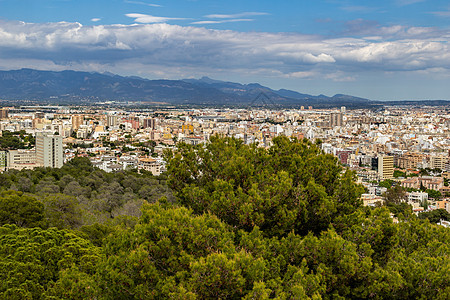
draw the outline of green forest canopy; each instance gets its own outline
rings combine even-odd
[[[180,144],[177,150],[166,152],[167,174],[160,178],[134,172],[106,173],[92,167],[87,159],[77,158],[60,169],[39,169],[32,171],[11,171],[0,175],[1,190],[0,204],[13,212],[1,218],[0,237],[0,298],[37,299],[247,299],[329,299],[333,298],[450,299],[449,271],[450,233],[448,229],[417,218],[411,214],[400,215],[398,224],[394,224],[387,208],[363,208],[359,199],[362,188],[355,183],[353,174],[341,167],[333,156],[324,154],[318,146],[306,140],[290,140],[284,137],[273,139],[274,145],[268,149],[243,144],[240,140],[214,136],[209,144],[195,146]],[[19,209],[24,201],[29,202],[27,209]]]

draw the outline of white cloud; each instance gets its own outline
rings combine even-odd
[[[101,20],[101,18],[92,18],[91,21],[93,22],[97,22]]]
[[[123,2],[131,4],[136,4],[148,6],[153,7],[162,7],[161,5],[157,4],[148,3],[140,1],[134,1],[126,0]]]
[[[427,1],[425,0],[396,0],[397,5],[401,6],[405,6],[417,3]]]
[[[365,13],[375,11],[377,10],[377,8],[366,6],[362,6],[354,5],[352,6],[344,6],[341,8],[345,11],[352,12]]]
[[[218,24],[234,22],[250,22],[255,20],[253,19],[232,19],[228,20],[212,20],[200,21],[192,22],[191,24],[203,25],[208,24]]]
[[[304,79],[307,78],[311,78],[317,75],[315,72],[309,71],[301,71],[297,72],[294,72],[286,74],[282,77],[289,78],[300,78]]]
[[[325,75],[325,79],[329,79],[335,82],[351,82],[356,81],[356,77],[347,75],[342,72],[338,71],[339,72],[327,74]]]
[[[189,77],[198,74],[224,73],[231,74],[259,74],[263,76],[294,78],[323,78],[335,81],[351,81],[360,72],[398,72],[443,69],[450,73],[450,32],[433,28],[396,26],[383,27],[373,30],[377,35],[368,35],[364,38],[347,37],[335,38],[288,33],[240,32],[229,30],[213,30],[201,27],[162,24],[168,19],[134,13],[131,17],[155,24],[111,25],[85,26],[79,23],[69,23],[65,22],[36,24],[20,22],[0,21],[0,60],[4,67],[16,68],[38,66],[50,69],[57,69],[61,67],[91,70],[109,70],[113,72],[155,74],[156,70],[167,75],[162,77],[178,76]]]
[[[242,12],[244,13],[228,14],[212,14],[204,16],[207,18],[218,19],[235,19],[239,18],[255,16],[268,15],[268,13],[262,12]]]
[[[140,23],[150,24],[153,23],[164,23],[171,20],[185,20],[185,18],[179,18],[163,17],[159,17],[145,14],[133,13],[127,13],[129,14],[125,14],[125,16],[136,19],[135,20],[135,22]]]
[[[450,8],[449,10],[441,11],[430,12],[433,14],[440,17],[450,17]]]

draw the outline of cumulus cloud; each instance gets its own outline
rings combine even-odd
[[[367,37],[348,37],[332,38],[315,35],[306,35],[291,33],[240,32],[229,30],[213,30],[201,27],[171,25],[162,23],[164,18],[132,13],[132,17],[151,24],[115,25],[102,25],[86,26],[79,23],[70,23],[66,22],[38,24],[8,21],[0,21],[0,66],[15,68],[38,66],[42,65],[49,69],[57,69],[61,66],[89,70],[109,70],[117,72],[139,74],[159,71],[161,77],[180,76],[187,77],[215,72],[257,74],[268,76],[292,78],[321,78],[337,81],[352,81],[359,72],[379,71],[384,72],[424,71],[438,68],[450,70],[450,32],[426,27],[412,27],[396,26],[386,27],[374,26],[379,30],[366,30]]]
[[[420,39],[432,37],[440,37],[443,33],[442,31],[434,27],[410,27],[402,25],[382,26],[377,22],[371,20],[357,19],[345,22],[344,27],[345,28],[341,34],[341,35],[352,36],[369,36],[382,37],[382,39],[393,39],[398,40],[404,38],[411,38],[416,37]]]
[[[101,20],[101,18],[92,18],[91,21],[93,22],[97,22]]]

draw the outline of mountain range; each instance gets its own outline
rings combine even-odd
[[[11,100],[25,100],[61,102],[75,102],[81,100],[94,102],[111,100],[120,101],[139,101],[151,104],[161,104],[226,105],[309,105],[319,106],[360,105],[370,104],[370,100],[346,95],[339,94],[329,97],[322,95],[315,96],[284,89],[274,90],[256,83],[244,84],[215,80],[205,77],[198,79],[170,80],[151,80],[133,76],[127,77],[106,73],[82,72],[69,70],[65,71],[45,71],[30,69],[19,69],[21,70],[0,71],[0,99]]]
[[[81,101],[91,103],[102,101],[136,101],[145,104],[180,105],[200,105],[243,106],[253,105],[258,106],[312,106],[316,108],[345,106],[350,107],[371,107],[385,104],[392,105],[449,105],[449,101],[434,100],[430,101],[391,101],[387,102],[377,101],[341,94],[337,94],[330,97],[323,95],[316,96],[285,89],[274,90],[256,83],[244,84],[215,80],[205,77],[198,79],[170,80],[151,80],[134,76],[126,77],[108,73],[83,72],[70,70],[62,71],[45,71],[30,69],[19,69],[21,70],[0,71],[0,99],[4,101],[31,100],[37,102],[43,102],[75,104]]]

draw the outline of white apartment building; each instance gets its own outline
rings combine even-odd
[[[408,194],[408,202],[421,203],[428,200],[428,193],[422,192],[412,192]]]
[[[36,163],[40,166],[47,167],[58,168],[62,167],[64,162],[63,153],[63,137],[61,136],[50,135],[45,133],[36,133]]]

